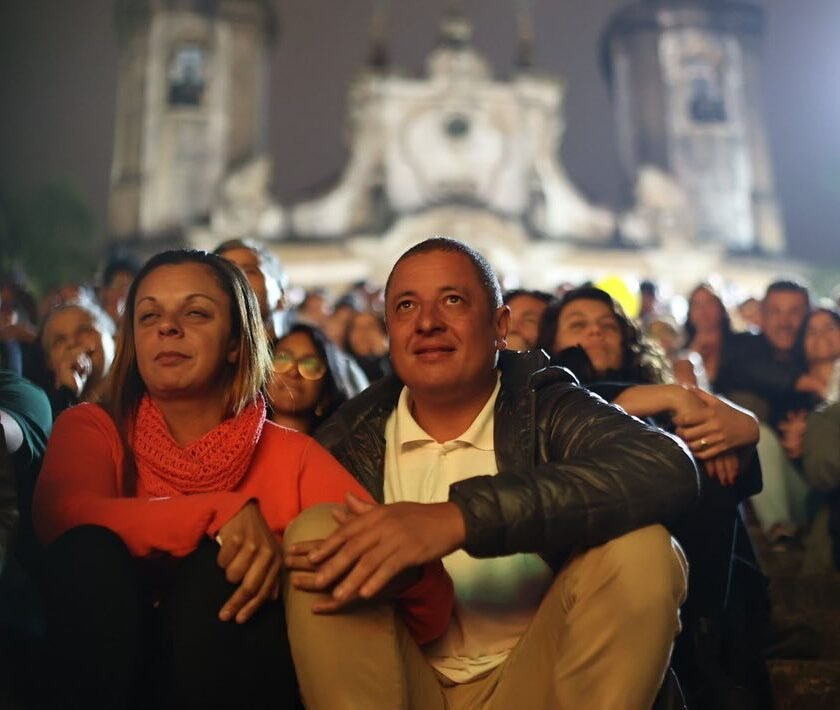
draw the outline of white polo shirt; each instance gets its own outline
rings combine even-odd
[[[476,559],[460,549],[442,560],[453,581],[455,589],[455,609],[448,629],[442,637],[424,648],[427,659],[436,670],[456,683],[462,683],[487,672],[503,662],[527,628],[555,576],[550,568],[537,554],[521,554],[489,559]],[[419,426],[411,413],[408,388],[403,388],[398,405],[387,421],[385,431],[386,440],[384,493],[385,503],[405,501],[427,503],[447,502],[450,485],[473,476],[497,474],[493,437],[494,425],[494,407],[501,386],[497,380],[496,388],[469,428],[460,437],[439,444]]]

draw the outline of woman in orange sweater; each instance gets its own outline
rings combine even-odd
[[[341,503],[348,492],[370,500],[363,488],[314,440],[266,421],[264,389],[273,366],[256,302],[242,272],[222,258],[195,250],[157,254],[139,273],[130,290],[104,407],[85,403],[63,413],[55,423],[35,495],[35,524],[46,550],[46,583],[56,658],[55,674],[66,705],[90,707],[285,707],[299,702],[279,594],[282,531],[302,509],[321,502]],[[399,600],[403,618],[421,644],[438,635],[448,623],[452,586],[441,567],[428,567]]]

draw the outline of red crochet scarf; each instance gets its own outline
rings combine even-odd
[[[138,478],[143,490],[154,496],[166,496],[235,490],[245,475],[262,432],[266,417],[266,405],[261,395],[240,414],[224,421],[198,439],[183,448],[172,437],[161,411],[146,393],[141,402],[130,438],[135,457]]]

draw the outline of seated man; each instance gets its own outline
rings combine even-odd
[[[650,708],[661,682],[680,623],[678,609],[686,593],[686,568],[682,552],[662,526],[692,507],[698,492],[697,470],[679,443],[573,384],[568,371],[548,366],[545,354],[505,352],[509,312],[502,304],[498,281],[484,258],[461,242],[435,237],[412,248],[399,259],[386,285],[386,313],[395,376],[387,377],[344,405],[318,436],[383,505],[372,506],[348,497],[347,510],[333,512],[338,529],[326,529],[322,509],[303,514],[286,534],[287,566],[294,570],[287,593],[288,629],[304,701],[309,708]],[[441,557],[455,584],[456,606],[446,633],[421,649],[414,645],[387,604],[360,604],[326,615],[353,602],[387,595],[386,585],[403,570]]]

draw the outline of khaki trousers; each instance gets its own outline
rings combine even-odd
[[[335,615],[314,615],[310,608],[319,595],[292,589],[287,581],[284,591],[288,633],[305,707],[315,710],[375,710],[384,709],[449,710],[484,710],[584,708],[638,710],[651,707],[668,665],[673,641],[680,628],[679,609],[687,590],[687,564],[680,548],[662,526],[650,526],[633,532],[576,556],[561,570],[543,600],[531,624],[503,664],[483,676],[463,684],[454,684],[437,674],[396,616],[392,603],[372,603]],[[286,531],[285,544],[324,537],[334,526],[328,506],[318,506],[303,512]]]

